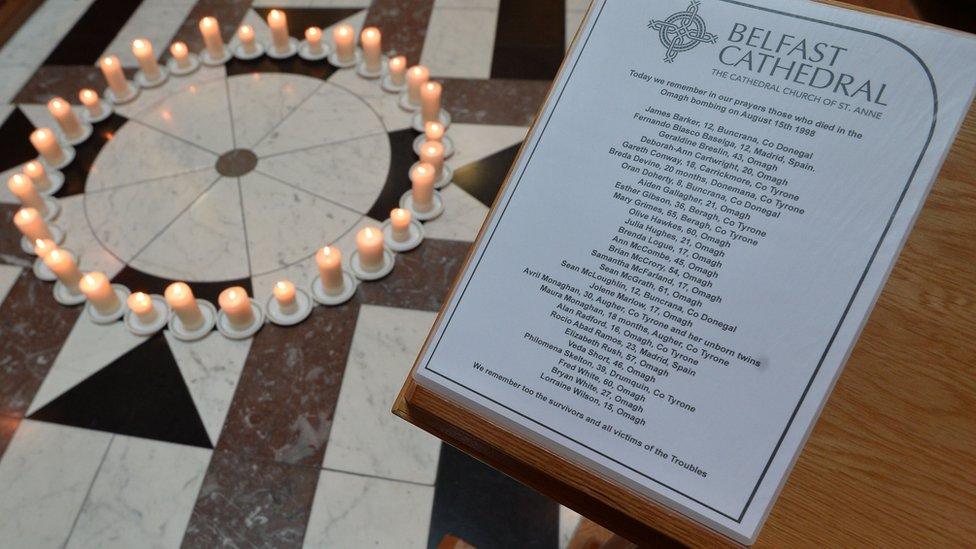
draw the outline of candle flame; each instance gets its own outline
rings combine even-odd
[[[30,207],[26,207],[19,210],[16,215],[20,220],[24,222],[31,221],[35,218],[39,216],[39,212],[35,209]]]
[[[363,35],[365,38],[369,38],[371,39],[377,37],[379,34],[379,30],[373,27],[369,27],[363,31]]]
[[[102,64],[105,66],[112,66],[114,63],[114,59],[111,57],[106,57],[102,59]]]
[[[433,82],[429,82],[425,84],[425,88],[429,91],[435,91],[437,87],[437,84]]]
[[[212,27],[216,25],[216,20],[214,17],[210,16],[205,16],[207,17],[202,18],[200,23],[202,27]]]
[[[338,35],[345,36],[351,34],[352,30],[348,25],[339,25],[341,26],[337,27],[336,32]]]
[[[98,98],[96,92],[90,89],[84,88],[79,93],[79,97],[83,103],[94,103]]]
[[[276,9],[274,9],[269,12],[269,19],[275,19],[275,20],[279,19],[283,17],[283,13]]]
[[[24,172],[30,176],[35,177],[43,175],[44,169],[41,163],[35,160],[31,160],[24,165]]]
[[[282,291],[286,291],[288,288],[287,284],[283,281],[278,281],[275,285],[278,290]]]
[[[389,61],[390,66],[398,69],[404,66],[406,62],[406,58],[402,56],[398,56],[393,58]]]
[[[246,40],[252,37],[254,33],[253,28],[249,25],[245,25],[240,26],[238,33],[239,37],[243,40]]]
[[[307,40],[312,40],[318,38],[322,32],[320,28],[313,26],[306,29],[305,34]]]
[[[81,284],[88,288],[95,286],[98,280],[94,275],[90,273],[86,274],[82,277]]]
[[[28,179],[25,175],[21,174],[14,174],[8,181],[8,186],[12,189],[15,187],[23,187],[27,185]]]
[[[50,252],[49,256],[53,262],[57,262],[60,261],[62,254],[61,250],[57,249],[55,249]]]
[[[135,39],[132,43],[132,44],[133,49],[143,50],[147,48],[147,43],[145,40],[141,39]]]
[[[177,41],[172,44],[170,50],[174,56],[178,56],[187,53],[188,49],[185,43],[181,41]]]

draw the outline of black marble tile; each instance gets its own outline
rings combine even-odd
[[[367,214],[374,219],[381,220],[387,219],[392,209],[399,207],[399,200],[405,192],[411,189],[411,183],[409,177],[409,169],[418,159],[413,150],[413,142],[418,133],[410,128],[388,133],[391,150],[391,159],[390,166],[386,181],[380,194]]]
[[[35,129],[33,125],[19,108],[14,108],[0,127],[0,170],[4,170],[18,165],[37,157],[36,151],[31,144],[29,140],[30,133]]]
[[[500,0],[491,71],[491,78],[532,79],[550,80],[554,78],[565,54],[565,0]]]
[[[313,61],[307,61],[296,55],[286,59],[274,59],[265,55],[253,60],[241,60],[233,57],[225,66],[228,76],[258,72],[287,73],[297,74],[325,80],[338,70],[325,60]]]
[[[142,0],[94,0],[89,7],[46,59],[44,65],[93,65],[115,38],[118,33],[142,2]]]
[[[105,120],[94,125],[94,130],[91,137],[83,143],[75,147],[76,155],[72,163],[62,170],[65,176],[65,185],[54,195],[60,198],[84,192],[89,172],[103,146],[114,137],[115,133],[128,119],[114,113]]]
[[[161,278],[144,272],[127,265],[117,274],[112,278],[112,282],[123,284],[132,290],[161,295],[164,294],[165,289],[173,280]],[[220,292],[229,287],[240,286],[244,288],[249,295],[253,296],[253,290],[250,277],[244,279],[210,282],[189,282],[194,295],[198,299],[203,299],[217,305]]]
[[[531,489],[447,444],[442,444],[440,453],[428,545],[428,549],[436,549],[438,542],[447,534],[456,536],[479,549],[511,548],[538,549],[554,549],[558,548],[559,520],[558,504]]]
[[[513,145],[480,160],[461,167],[454,172],[453,182],[468,193],[487,206],[491,206],[509,170],[517,155],[520,145]]]
[[[159,332],[32,414],[31,419],[152,439],[207,448],[212,446],[185,382],[163,334]]]

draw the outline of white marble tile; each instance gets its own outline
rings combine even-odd
[[[586,11],[590,5],[591,0],[565,0],[565,11]]]
[[[30,68],[32,73],[60,43],[60,38],[66,34],[94,0],[77,0],[69,2],[44,2],[35,10],[31,16],[6,43],[0,52],[0,66],[18,65]]]
[[[79,316],[58,354],[49,372],[43,381],[28,410],[28,415],[32,414],[64,393],[145,341],[147,337],[134,335],[120,322],[103,325],[95,324],[86,313]]]
[[[361,138],[264,158],[260,160],[257,170],[298,187],[320,197],[330,200],[361,213],[369,210],[382,190],[389,171],[391,153],[388,135],[384,132]]]
[[[361,137],[386,131],[383,123],[366,102],[342,88],[327,83],[321,87],[297,108],[254,148],[256,154],[262,157],[287,151]]]
[[[74,195],[58,200],[61,207],[61,212],[55,222],[59,226],[65,230],[66,236],[63,247],[72,251],[79,256],[79,267],[84,271],[101,271],[111,278],[123,268],[124,264],[109,251],[98,242],[90,228],[84,208],[84,195]]]
[[[279,124],[297,107],[325,83],[321,80],[305,76],[277,73],[251,73],[253,74],[231,76],[228,80],[231,108],[234,115],[234,131],[238,148],[252,148]]]
[[[107,433],[40,422],[24,419],[0,461],[0,538],[5,549],[37,549],[62,547],[66,541],[113,435]]]
[[[223,178],[216,183],[184,213],[130,262],[132,266],[160,277],[193,281],[216,281],[249,277],[242,213],[240,209],[240,196],[237,179]]]
[[[0,63],[0,74],[2,74],[2,78],[0,78],[0,102],[5,103],[12,102],[20,90],[30,79],[35,72],[37,67],[33,65],[28,65],[6,64]]]
[[[215,169],[209,167],[197,171],[147,182],[125,185],[98,192],[91,192],[84,195],[85,207],[90,226],[99,241],[117,257],[124,261],[130,260],[152,239],[162,231],[220,177]]]
[[[104,145],[90,170],[85,189],[89,192],[184,173],[202,168],[215,166],[217,156],[159,131],[144,125],[130,121],[114,134],[114,138]]]
[[[120,435],[113,439],[92,485],[67,544],[68,548],[126,548],[135,547],[178,548],[193,509],[199,489],[207,469],[212,450]]]
[[[23,271],[24,269],[18,266],[0,264],[0,304],[1,304]]]
[[[526,136],[528,128],[520,126],[490,125],[477,124],[452,124],[448,129],[447,134],[455,144],[456,152],[447,162],[456,169],[522,142]]]
[[[138,121],[218,155],[234,148],[232,127],[228,102],[226,80],[216,79],[197,84],[187,85],[185,91],[174,94],[135,116]]]
[[[500,0],[434,0],[433,5],[434,9],[442,8],[459,9],[479,9],[498,10],[500,4]]]
[[[272,179],[258,172],[253,172],[240,178],[251,272],[256,275],[275,271],[309,256],[326,243],[335,240],[359,220],[362,215],[348,208],[314,196],[307,192]]]
[[[435,318],[435,313],[364,305],[360,311],[324,460],[324,468],[428,484],[435,481],[440,444],[438,439],[398,419],[389,411],[398,391]]]
[[[567,10],[565,13],[565,29],[564,33],[565,39],[565,46],[567,50],[571,45],[586,13],[585,9],[581,10]]]
[[[217,80],[223,80],[226,75],[226,69],[224,65],[213,67],[202,64],[198,70],[188,75],[180,76],[172,76],[163,84],[155,88],[141,89],[138,97],[129,103],[114,106],[115,112],[128,118],[134,118],[159,104],[171,96],[186,91],[193,87]]]
[[[421,64],[426,65],[434,77],[477,78],[485,79],[490,78],[498,11],[493,9],[465,10],[437,8],[432,10],[421,57]]]
[[[405,111],[398,106],[398,95],[385,92],[382,88],[376,85],[376,81],[362,78],[353,71],[339,71],[330,78],[330,84],[342,87],[364,100],[375,112],[389,132],[410,128],[412,124],[413,113]]]
[[[131,42],[137,38],[148,39],[152,44],[157,58],[163,57],[175,34],[179,29],[195,3],[195,0],[144,0],[122,27],[102,55],[116,54],[125,67],[138,67],[137,61],[131,50]]]
[[[559,536],[558,545],[559,549],[566,549],[570,543],[577,527],[581,519],[580,515],[571,509],[561,505],[559,507]]]
[[[332,547],[422,548],[427,547],[434,491],[434,487],[347,474],[339,472],[323,471],[318,484],[303,545],[307,548]]]
[[[168,345],[181,372],[212,443],[216,445],[253,339],[233,340],[227,338],[215,331],[202,340],[187,342],[176,339],[169,331],[164,331]]]
[[[440,191],[445,204],[445,212],[436,219],[423,223],[426,237],[471,242],[475,241],[489,208],[456,185],[452,184]]]

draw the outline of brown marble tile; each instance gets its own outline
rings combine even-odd
[[[40,67],[18,93],[14,100],[15,103],[45,103],[54,96],[59,96],[75,104],[79,104],[78,91],[86,87],[95,89],[100,95],[106,87],[106,83],[100,69],[93,65],[45,65]],[[128,67],[124,71],[131,80],[137,69]]]
[[[396,265],[392,273],[378,283],[363,283],[359,290],[362,301],[365,304],[431,311],[438,311],[452,284],[467,254],[470,243],[449,240],[427,239],[416,249],[407,253],[397,254]]]
[[[0,204],[0,263],[19,266],[29,269],[32,266],[34,258],[23,252],[21,245],[22,236],[16,227],[13,222],[13,217],[19,208],[19,206],[12,204]]]
[[[173,37],[172,41],[180,40],[186,43],[190,51],[199,52],[205,47],[198,26],[200,19],[206,16],[216,17],[220,25],[222,36],[226,44],[230,41],[250,7],[252,2],[248,0],[199,0],[192,9],[183,23]],[[163,56],[168,59],[168,52]],[[166,45],[167,52],[170,45]]]
[[[8,416],[0,415],[0,458],[1,460],[6,448],[13,437],[21,421],[20,418]]]
[[[319,475],[319,468],[293,466],[219,450],[214,452],[191,516],[182,544],[184,548],[210,547],[301,547]]]
[[[359,304],[355,300],[340,307],[316,307],[310,318],[298,327],[292,328],[266,325],[254,339],[217,445],[219,449],[290,464],[317,466],[321,464],[329,434],[358,314]]]
[[[385,51],[406,56],[410,66],[419,62],[433,5],[433,0],[373,0],[366,17],[365,26],[377,26],[383,34],[383,46]]]
[[[52,297],[52,284],[38,281],[28,268],[21,274],[0,306],[0,391],[0,414],[22,418],[49,370],[82,309],[78,307],[66,307],[58,304]]]
[[[542,80],[515,80],[497,79],[489,80],[467,79],[449,79],[441,79],[444,87],[444,106],[451,114],[454,122],[464,123],[525,126],[531,125],[550,88],[550,82]]]

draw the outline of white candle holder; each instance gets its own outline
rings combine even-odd
[[[199,57],[190,51],[187,55],[188,66],[180,68],[175,58],[170,58],[167,62],[167,68],[172,75],[177,76],[184,76],[192,73],[199,69],[201,64]]]
[[[405,91],[398,97],[398,104],[401,109],[408,112],[418,112],[421,107],[420,103],[415,105],[410,102],[408,93]],[[406,85],[404,85],[404,90],[406,90]],[[418,131],[424,131],[422,129]]]
[[[58,280],[56,275],[44,262],[42,258],[38,257],[33,263],[32,270],[35,277],[44,282],[53,282]]]
[[[223,49],[223,55],[219,58],[212,58],[208,50],[204,49],[199,55],[200,60],[204,65],[213,66],[219,66],[224,64],[231,59],[232,55],[229,47],[225,46]]]
[[[114,105],[121,105],[132,101],[140,94],[140,88],[130,81],[126,81],[127,85],[127,92],[118,97],[110,87],[105,89],[102,95],[107,101]]]
[[[164,297],[160,295],[153,294],[150,295],[156,315],[155,320],[149,323],[144,323],[131,309],[127,309],[124,315],[124,324],[131,333],[141,336],[148,336],[156,333],[162,329],[167,325],[170,313],[170,309]]]
[[[335,67],[340,68],[350,68],[358,65],[362,60],[362,53],[360,49],[356,48],[353,59],[346,62],[341,62],[339,59],[338,52],[332,51],[328,56],[328,62]]]
[[[455,146],[452,139],[445,135],[441,137],[440,142],[444,148],[444,152],[443,156],[445,160],[451,157],[455,152]],[[425,133],[422,133],[416,137],[413,143],[413,150],[416,155],[420,156],[420,147],[427,141]]]
[[[307,61],[318,61],[326,58],[333,52],[331,45],[327,42],[324,41],[320,42],[320,52],[316,54],[311,53],[309,44],[307,40],[302,40],[298,49],[298,53],[299,57]]]
[[[353,274],[359,279],[365,281],[373,281],[381,279],[385,277],[391,273],[395,265],[395,257],[392,251],[385,247],[383,248],[383,263],[381,267],[374,271],[367,271],[361,266],[359,250],[354,250],[350,256],[349,264]]]
[[[406,82],[402,83],[404,84],[397,85],[393,83],[390,75],[386,74],[383,78],[381,82],[381,87],[385,92],[393,94],[394,93],[400,93],[407,89]]]
[[[452,167],[446,164],[443,164],[441,172],[441,176],[435,181],[434,186],[435,189],[442,189],[447,186],[452,182],[454,171]],[[409,173],[413,171],[421,162],[415,162],[411,167]]]
[[[299,324],[308,318],[312,311],[314,304],[310,295],[301,289],[295,288],[295,298],[297,307],[296,311],[292,313],[288,313],[282,310],[280,305],[274,295],[270,296],[265,307],[269,321],[277,325],[284,326],[291,326]]]
[[[410,211],[413,217],[420,221],[427,221],[439,217],[444,211],[444,203],[439,192],[435,190],[432,197],[433,206],[430,210],[423,212],[418,211],[414,208],[413,199],[413,192],[412,189],[403,194],[399,202],[399,206]]]
[[[59,245],[63,243],[65,238],[65,231],[60,227],[53,224],[49,224],[48,227],[54,242]],[[34,243],[29,240],[26,236],[22,236],[20,243],[22,251],[30,255],[35,256],[36,254],[34,247]]]
[[[288,44],[288,48],[284,51],[277,51],[273,45],[267,47],[266,54],[273,59],[287,59],[297,54],[299,50],[299,40],[294,37],[289,37]]]
[[[311,283],[311,292],[314,300],[321,305],[330,306],[334,306],[339,305],[348,301],[355,295],[358,283],[356,279],[349,271],[342,270],[343,282],[343,288],[341,292],[334,295],[326,293],[320,276],[316,276]]]
[[[62,160],[56,164],[52,164],[48,162],[41,155],[36,159],[42,163],[48,171],[53,170],[60,170],[68,166],[76,158],[76,151],[72,145],[64,143],[60,143],[63,152],[62,156],[63,156]]]
[[[223,311],[218,312],[216,325],[219,332],[227,338],[237,340],[249,338],[255,334],[263,327],[264,321],[264,314],[261,308],[254,300],[249,298],[251,309],[252,307],[253,321],[246,327],[240,329],[232,326],[226,313]]]
[[[217,318],[217,311],[214,305],[207,301],[200,299],[195,299],[196,303],[203,317],[203,321],[200,326],[192,330],[188,330],[183,324],[178,315],[174,313],[170,315],[167,325],[170,332],[178,339],[184,341],[195,341],[206,337],[214,328]]]
[[[422,242],[425,236],[423,226],[415,219],[410,219],[409,230],[409,238],[403,242],[395,240],[391,222],[388,218],[381,227],[384,237],[384,242],[387,247],[396,252],[406,252],[417,248]]]
[[[376,79],[381,77],[387,72],[388,58],[383,54],[380,61],[380,68],[376,71],[369,71],[366,65],[366,61],[362,60],[357,66],[357,75],[366,79]]]
[[[127,309],[125,303],[130,294],[130,290],[122,284],[111,284],[111,288],[115,293],[119,301],[117,309],[110,313],[104,314],[100,312],[90,303],[86,304],[85,309],[92,321],[97,324],[109,324],[122,318]]]
[[[234,56],[238,59],[247,61],[257,59],[266,53],[265,47],[262,43],[255,40],[253,44],[253,51],[249,52],[245,50],[244,43],[237,44],[234,48]]]
[[[70,138],[59,129],[58,132],[63,142],[73,146],[78,145],[88,140],[93,133],[93,126],[85,122],[81,122],[82,133],[75,137]]]
[[[51,168],[52,169],[45,169],[45,173],[51,185],[45,190],[38,189],[39,194],[43,196],[53,196],[63,187],[65,180],[64,174],[59,170]]]
[[[155,88],[160,86],[166,82],[169,76],[169,73],[166,67],[161,66],[159,69],[159,75],[154,79],[148,79],[145,74],[141,69],[137,71],[134,77],[136,84],[142,88]]]
[[[54,286],[53,293],[55,301],[62,305],[69,306],[73,306],[81,304],[86,301],[85,295],[78,289],[75,291],[71,290],[61,282],[57,281]]]
[[[61,207],[58,201],[54,198],[50,196],[41,196],[42,199],[45,205],[46,212],[43,218],[46,222],[50,222],[58,217],[61,211]]]
[[[423,119],[422,113],[418,112],[412,117],[412,127],[415,131],[424,132],[425,128],[425,122]],[[452,118],[449,112],[442,108],[438,114],[438,120],[443,126],[445,130],[451,125]]]

